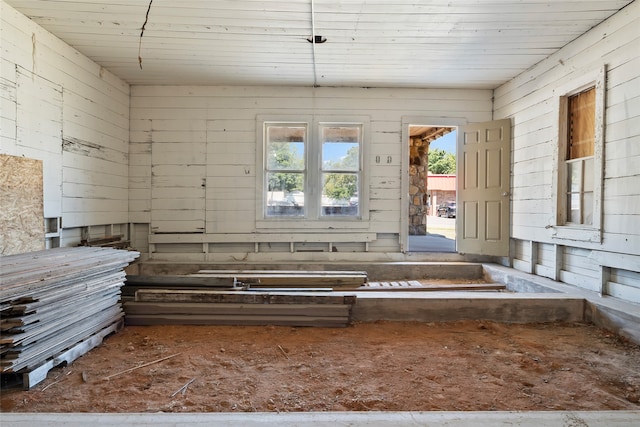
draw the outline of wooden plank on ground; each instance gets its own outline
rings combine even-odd
[[[135,300],[139,302],[180,302],[203,303],[238,303],[253,304],[286,303],[292,304],[299,303],[340,304],[350,303],[352,299],[355,303],[355,296],[351,295],[338,295],[332,294],[328,295],[320,293],[308,292],[274,293],[269,292],[223,291],[201,290],[175,290],[153,289],[142,289],[136,292]]]
[[[367,280],[367,273],[362,271],[333,271],[329,270],[325,271],[283,270],[201,270],[196,274],[189,275],[192,277],[223,277],[232,276],[238,281],[244,283],[248,283],[254,286],[284,286],[313,287],[320,286],[343,287],[353,287],[362,286]]]
[[[317,317],[349,316],[351,305],[323,304],[232,304],[200,303],[126,302],[124,306],[125,315],[161,315],[165,314],[204,315],[218,315],[235,316],[239,315],[254,316],[294,316]]]
[[[64,362],[69,364],[92,349],[100,345],[105,337],[122,329],[124,323],[122,319],[104,328],[70,348],[48,360],[44,363],[28,372],[23,373],[23,389],[28,390],[45,379],[48,371]]]
[[[295,316],[251,316],[203,315],[130,315],[125,318],[126,325],[170,325],[174,324],[189,325],[249,325],[253,326],[266,325],[289,326],[330,327],[346,327],[349,323],[349,317]]]
[[[367,271],[355,271],[323,270],[249,270],[251,269],[239,270],[228,269],[226,270],[199,270],[197,274],[231,274],[235,275],[252,274],[274,274],[278,275],[285,274],[303,275],[316,276],[333,276],[337,275],[342,276],[367,276]]]
[[[139,286],[151,286],[155,284],[156,288],[168,285],[175,286],[221,287],[226,288],[235,286],[235,277],[231,275],[220,277],[205,276],[201,277],[180,275],[160,275],[156,276],[138,275],[127,275],[125,285],[130,286],[134,285]]]

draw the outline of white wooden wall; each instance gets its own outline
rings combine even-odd
[[[101,224],[128,223],[128,184],[129,86],[16,11],[1,0],[1,49],[0,94],[2,102],[0,117],[0,152],[13,155],[43,160],[44,174],[44,203],[45,217],[54,219],[49,223],[57,223],[61,217],[62,234],[55,230],[48,235],[55,236],[61,246],[77,244],[75,228]]]
[[[370,118],[370,144],[366,161],[369,167],[367,183],[370,199],[370,219],[362,228],[342,230],[339,250],[346,252],[400,252],[398,240],[401,222],[401,172],[403,147],[402,134],[402,118],[410,116],[425,118],[425,125],[430,119],[476,122],[491,119],[491,90],[427,90],[336,88],[131,86],[130,202],[132,223],[150,224],[155,233],[204,233],[204,237],[181,235],[158,237],[163,243],[153,244],[154,259],[231,260],[258,247],[258,252],[265,253],[278,250],[290,257],[291,240],[301,240],[297,248],[326,250],[327,243],[312,243],[319,233],[328,234],[332,231],[311,226],[307,229],[292,231],[286,226],[273,232],[273,242],[256,239],[256,186],[260,167],[256,163],[257,134],[256,117],[260,115],[279,116],[284,120],[301,115],[324,116],[366,116]],[[373,232],[375,241],[365,242]],[[343,234],[353,234],[353,240]],[[376,164],[376,158],[384,159]]]
[[[640,2],[634,2],[619,13],[574,41],[533,68],[497,89],[495,93],[495,118],[511,117],[513,122],[512,197],[512,237],[515,241],[513,250],[515,267],[567,282],[588,289],[613,294],[624,294],[627,299],[640,302],[640,170]],[[607,68],[605,143],[604,156],[603,238],[601,244],[553,239],[554,230],[545,226],[553,224],[551,184],[553,177],[553,153],[557,138],[553,124],[559,120],[553,112],[558,95],[554,90],[564,87],[577,77],[601,68],[605,63]],[[616,287],[619,281],[625,289]],[[611,279],[612,275],[621,279]]]

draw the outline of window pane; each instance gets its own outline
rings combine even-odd
[[[578,224],[581,223],[580,197],[580,193],[569,193],[567,196],[567,222]]]
[[[594,87],[568,98],[568,120],[567,151],[567,159],[575,159],[589,156],[593,156],[595,143],[595,87]]]
[[[302,126],[267,126],[266,159],[267,169],[272,170],[304,170],[304,162],[306,127]]]
[[[305,201],[303,187],[304,189],[304,175],[301,173],[296,173],[268,172],[267,179],[268,188],[266,200],[266,211],[268,216],[277,216],[281,215],[288,216],[304,216],[304,211]]]
[[[304,170],[304,143],[283,143],[269,143],[267,146],[267,169],[272,170]]]
[[[323,125],[321,128],[321,139],[322,143],[327,142],[359,143],[361,138],[361,128],[359,125],[355,126],[333,126]]]
[[[322,170],[358,171],[360,162],[359,159],[359,143],[324,142],[322,148]]]
[[[322,177],[323,186],[322,191],[322,215],[338,215],[357,216],[359,212],[358,179],[358,174],[340,173],[324,173]]]
[[[569,192],[581,192],[581,177],[582,163],[579,161],[575,162],[567,162],[567,188]]]

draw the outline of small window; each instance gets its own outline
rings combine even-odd
[[[359,187],[361,171],[362,125],[341,125],[321,124],[319,130],[321,145],[321,181],[322,189],[321,216],[359,216]]]
[[[595,86],[567,98],[567,139],[566,168],[567,174],[566,223],[573,224],[593,225],[594,183],[595,112]]]
[[[605,137],[604,133],[605,119],[606,79],[607,69],[606,65],[597,70],[581,73],[553,91],[558,94],[557,102],[554,108],[558,120],[554,126],[557,131],[557,145],[553,155],[556,171],[552,178],[552,193],[555,200],[553,207],[553,222],[550,226],[552,239],[592,242],[602,242],[602,215]]]
[[[296,217],[305,217],[305,196],[306,166],[307,128],[306,124],[276,124],[266,123],[265,128],[265,175],[267,190],[265,212],[267,217],[281,216]]]

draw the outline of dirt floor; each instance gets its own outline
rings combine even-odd
[[[46,380],[27,392],[16,388],[2,390],[1,407],[3,412],[162,412],[441,410],[591,410],[640,409],[640,348],[603,329],[583,324],[512,325],[476,321],[437,324],[390,322],[359,324],[344,328],[173,326],[127,327],[69,366],[53,369]]]

